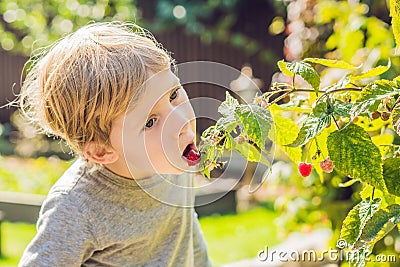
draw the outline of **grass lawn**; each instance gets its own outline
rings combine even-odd
[[[277,214],[269,210],[260,207],[247,212],[235,215],[215,216],[205,217],[200,219],[200,223],[207,243],[209,254],[215,267],[217,267],[224,263],[235,261],[242,259],[256,257],[258,251],[264,248],[265,245],[274,245],[278,243],[276,236],[276,226],[272,223]],[[2,248],[4,257],[0,259],[0,267],[16,267],[20,257],[26,246],[35,234],[36,230],[34,225],[23,224],[19,223],[8,223],[6,222],[2,224]]]
[[[2,241],[1,239],[2,247],[2,253],[3,257],[0,258],[0,267],[14,267],[18,265],[19,258],[20,258],[26,246],[36,233],[35,225],[20,223],[11,223],[5,222],[1,224],[2,232]]]
[[[214,267],[217,267],[224,263],[238,261],[242,259],[255,258],[258,251],[264,249],[265,245],[272,246],[278,244],[279,240],[277,239],[276,232],[277,227],[274,223],[277,214],[272,211],[259,207],[246,212],[235,215],[215,216],[205,217],[200,219],[200,223],[203,231],[208,248],[208,252]]]

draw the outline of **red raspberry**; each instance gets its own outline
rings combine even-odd
[[[320,162],[320,166],[323,171],[327,173],[331,173],[333,171],[334,167],[334,165],[332,161],[328,156],[326,159]]]
[[[298,170],[300,174],[304,177],[305,177],[309,176],[312,170],[312,164],[303,162],[300,162],[298,165]]]
[[[201,158],[200,153],[199,153],[193,149],[190,149],[190,150],[186,156],[187,161],[189,166],[194,166],[198,164],[200,162]]]

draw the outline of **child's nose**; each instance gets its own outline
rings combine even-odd
[[[174,126],[170,129],[172,130],[174,135],[178,134],[178,136],[186,135],[190,137],[194,138],[195,134],[195,118],[193,110],[190,105],[181,105],[181,106],[174,108],[176,109],[172,112],[173,114],[170,119],[171,127],[172,125]]]
[[[184,122],[183,126],[181,127],[181,131],[179,132],[179,136],[185,136],[189,139],[194,139],[195,135],[195,129],[192,128],[194,128],[193,125],[195,119],[191,119],[193,120],[188,120]]]

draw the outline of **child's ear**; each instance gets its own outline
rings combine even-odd
[[[90,142],[86,144],[85,144],[83,148],[83,153],[85,157],[96,163],[103,164],[108,164],[113,163],[118,160],[118,155],[115,150],[111,148],[104,145],[101,145],[94,142]]]

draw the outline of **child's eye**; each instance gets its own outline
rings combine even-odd
[[[178,97],[178,92],[179,88],[177,89],[175,89],[170,96],[170,101],[172,101]]]
[[[153,118],[148,121],[147,121],[146,125],[145,123],[146,128],[150,128],[154,125],[155,121],[155,118]]]

